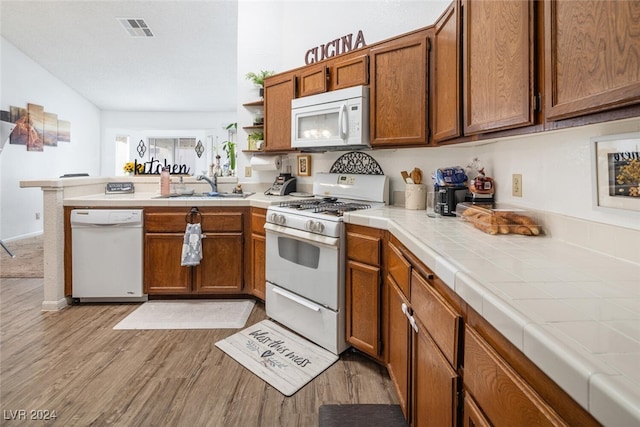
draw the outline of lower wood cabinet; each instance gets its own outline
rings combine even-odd
[[[150,295],[217,294],[229,293],[233,294],[243,292],[244,263],[243,232],[246,213],[243,208],[213,208],[146,208],[144,215],[145,231],[144,286],[145,292]],[[181,265],[182,246],[187,222],[200,222],[202,226],[202,245],[203,257],[199,265],[192,267]]]
[[[510,365],[496,353],[494,349],[472,328],[467,326],[465,330],[464,370],[465,400],[470,394],[473,398],[473,403],[477,403],[477,408],[488,420],[494,426],[565,426],[569,425],[538,395]],[[475,417],[479,416],[475,411],[469,415]]]
[[[347,237],[346,294],[346,341],[356,348],[381,361],[381,295],[382,273],[382,244],[384,233],[380,230],[348,224],[346,233]]]
[[[266,222],[266,209],[258,208],[251,208],[251,221],[250,252],[250,260],[251,272],[248,284],[248,291],[253,295],[265,301],[266,289],[265,261],[266,259],[266,242],[264,226]]]

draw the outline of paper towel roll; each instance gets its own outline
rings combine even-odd
[[[250,165],[253,171],[275,171],[280,169],[281,164],[281,160],[280,156],[254,156],[251,158]]]

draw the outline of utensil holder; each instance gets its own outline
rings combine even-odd
[[[413,210],[426,210],[426,186],[423,184],[406,184],[405,191],[405,208]]]

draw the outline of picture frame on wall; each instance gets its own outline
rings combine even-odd
[[[297,155],[297,176],[311,176],[311,155]]]
[[[605,208],[622,209],[634,211],[640,211],[640,133],[612,135],[592,138],[592,165],[594,182],[593,203],[598,208]]]

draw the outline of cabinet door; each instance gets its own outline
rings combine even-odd
[[[412,347],[413,351],[412,366],[413,385],[412,389],[413,405],[412,403],[413,413],[412,426],[417,427],[428,426],[441,427],[457,425],[457,415],[458,401],[457,397],[460,377],[450,365],[430,336],[422,323],[416,321],[417,332],[414,332]]]
[[[291,149],[290,143],[291,139],[291,100],[295,97],[296,81],[294,73],[285,73],[265,79],[265,93],[264,97],[265,119],[264,125],[265,137],[263,149],[266,151],[278,151]]]
[[[346,340],[356,348],[374,357],[379,357],[380,347],[380,322],[381,268],[350,260],[347,262],[346,291]]]
[[[436,23],[433,40],[433,55],[431,79],[430,103],[431,125],[434,141],[438,142],[461,136],[461,99],[460,95],[461,79],[460,71],[461,67],[460,19],[459,4],[460,0],[455,0]]]
[[[493,425],[500,426],[564,426],[568,425],[513,369],[475,330],[467,326],[465,330],[464,371],[464,379],[465,387],[474,398],[484,413]]]
[[[243,240],[242,233],[206,233],[206,237],[202,238],[202,244],[203,258],[195,270],[195,291],[201,293],[236,293],[242,290],[243,264]]]
[[[191,284],[192,268],[187,266],[181,266],[182,249],[184,238],[184,234],[168,233],[145,233],[145,240],[144,286],[145,292],[150,295],[159,294],[178,294],[191,292]]]
[[[505,0],[463,0],[463,40],[464,134],[469,135],[530,125],[534,122],[533,98],[534,82],[534,25],[533,2]]]
[[[359,53],[346,55],[336,60],[332,64],[330,68],[330,90],[336,90],[354,86],[369,84],[369,56],[365,53],[357,52]]]
[[[470,394],[465,393],[464,398],[463,421],[463,427],[492,427],[488,420],[487,421],[476,403]]]
[[[427,144],[427,122],[428,40],[426,32],[420,32],[382,44],[370,51],[371,60],[370,91],[370,135],[372,145],[379,146],[410,145]]]
[[[266,221],[266,209],[256,208],[251,208],[251,243],[250,254],[251,258],[250,262],[251,270],[250,282],[249,284],[251,293],[264,301],[266,293],[266,280],[265,271],[266,249],[266,242],[264,229],[264,225]]]
[[[299,81],[299,90],[298,97],[302,97],[315,94],[323,93],[328,90],[328,68],[325,64],[305,67],[303,71],[300,72]]]
[[[388,327],[387,336],[388,365],[387,366],[390,377],[395,387],[398,398],[399,404],[406,419],[409,419],[409,362],[411,354],[410,348],[411,342],[409,321],[403,310],[403,305],[408,309],[409,303],[391,277],[388,275],[385,281],[387,289],[386,294],[388,299],[387,304],[388,311],[387,316]]]
[[[562,119],[611,109],[640,102],[640,19],[640,3],[636,1],[601,1],[588,2],[580,1],[545,1],[545,66],[546,100],[545,115],[548,120]]]

